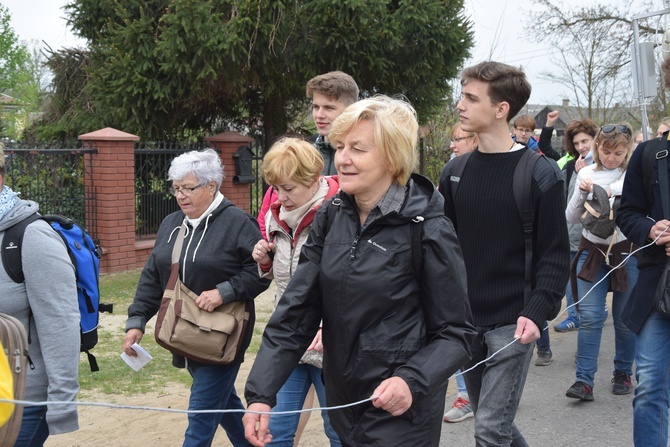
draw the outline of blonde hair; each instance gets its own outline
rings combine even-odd
[[[374,139],[375,145],[393,176],[393,180],[404,186],[417,163],[417,156],[416,147],[418,139],[418,124],[415,110],[408,102],[382,95],[377,95],[371,98],[359,101],[351,105],[333,122],[328,137],[332,144],[337,147],[339,143],[351,130],[354,126],[364,120],[371,120],[374,124]]]
[[[478,136],[476,132],[467,132],[463,130],[460,122],[457,122],[454,126],[452,130],[451,135],[452,140],[456,138],[456,134],[460,132],[467,134],[468,134],[468,137],[472,137],[475,147],[478,146]]]
[[[626,170],[627,164],[634,149],[635,144],[633,137],[633,132],[631,127],[628,123],[625,122],[613,125],[616,126],[614,130],[608,133],[603,132],[603,126],[598,130],[593,143],[593,159],[596,166],[593,170],[601,170],[603,166],[599,156],[599,149],[602,148],[613,150],[619,146],[623,146],[627,149],[626,154],[622,163],[619,167],[623,170]],[[626,126],[629,132],[622,132],[617,128],[620,126]]]
[[[263,178],[268,184],[277,185],[282,181],[288,179],[293,180],[303,185],[308,186],[312,185],[319,177],[323,169],[324,165],[323,157],[315,147],[308,142],[295,138],[283,138],[274,143],[263,159],[261,170]]]

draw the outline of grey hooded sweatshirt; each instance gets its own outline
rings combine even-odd
[[[28,368],[25,400],[33,402],[56,401],[75,401],[79,389],[78,372],[80,349],[80,329],[75,274],[64,243],[56,232],[42,219],[27,225],[22,246],[22,265],[26,281],[18,285],[7,274],[4,267],[0,268],[0,312],[11,315],[20,320],[30,334],[29,354],[35,369]],[[48,407],[46,417],[51,435],[78,430],[77,408],[73,405],[54,405]],[[0,218],[0,242],[6,229],[36,213],[39,207],[35,202],[19,200],[14,207]]]

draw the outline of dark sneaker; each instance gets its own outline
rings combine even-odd
[[[578,330],[580,326],[580,320],[569,316],[562,322],[554,325],[554,330],[558,332],[566,332]]]
[[[578,381],[573,384],[566,393],[566,396],[570,398],[579,399],[585,401],[594,401],[593,391],[591,386],[583,382]]]
[[[550,351],[539,351],[538,349],[537,353],[537,357],[535,361],[535,365],[538,366],[547,366],[551,364],[552,362],[552,352]]]
[[[631,393],[632,389],[631,377],[629,374],[619,371],[615,371],[613,377],[611,381],[612,385],[612,393],[616,395],[623,395]]]

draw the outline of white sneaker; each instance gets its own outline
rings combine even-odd
[[[469,418],[473,418],[474,414],[469,401],[466,400],[460,397],[458,397],[454,402],[451,409],[446,412],[443,417],[444,422],[459,422]]]

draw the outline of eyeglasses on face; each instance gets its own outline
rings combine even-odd
[[[171,187],[169,189],[169,193],[175,197],[180,193],[185,197],[190,197],[195,189],[196,189],[204,185],[205,185],[205,183],[201,183],[193,187],[183,187],[179,188]]]
[[[515,128],[517,127],[513,128],[520,133],[524,134],[528,134],[533,132],[533,130],[532,129],[520,128]]]
[[[614,132],[615,130],[621,132],[619,133],[627,134],[632,136],[632,130],[627,126],[619,124],[615,125],[602,125],[601,130],[604,134],[608,134]]]
[[[475,137],[473,136],[475,135],[471,135],[467,136],[454,138],[452,138],[451,142],[455,143],[464,140]]]

